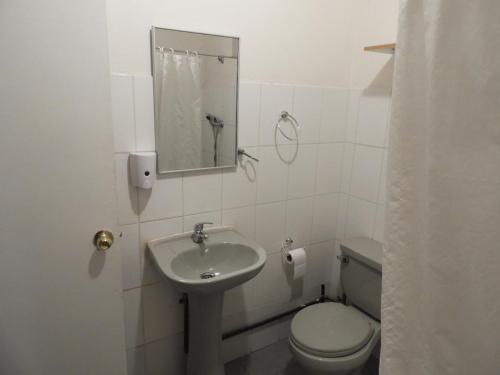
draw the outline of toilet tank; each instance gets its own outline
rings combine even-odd
[[[381,293],[382,271],[382,244],[374,240],[366,238],[354,238],[342,241],[340,246],[343,259],[341,265],[340,281],[342,289],[347,298],[347,303],[355,306],[380,321],[381,311]]]

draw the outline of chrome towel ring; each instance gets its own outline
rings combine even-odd
[[[286,111],[282,111],[278,120],[276,124],[276,128],[278,129],[282,136],[291,141],[294,142],[298,141],[298,134],[300,130],[300,126],[297,120],[290,114]],[[296,137],[297,138],[292,138],[285,133],[281,127],[281,122],[284,121],[290,121],[295,131]]]

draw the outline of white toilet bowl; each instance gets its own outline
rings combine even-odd
[[[321,303],[306,308],[299,312],[292,321],[291,332],[289,340],[289,346],[297,362],[312,375],[335,375],[354,374],[361,369],[370,356],[374,348],[380,340],[380,323],[371,318],[354,307],[344,305],[340,303]]]

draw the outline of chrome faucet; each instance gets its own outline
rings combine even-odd
[[[214,224],[211,222],[199,222],[201,223],[196,223],[194,226],[194,231],[191,237],[194,243],[195,243],[199,244],[204,242],[208,237],[203,231],[204,227],[204,225],[209,224]]]

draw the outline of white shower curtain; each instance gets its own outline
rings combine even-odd
[[[169,150],[159,154],[159,165],[162,170],[190,169],[199,168],[202,162],[201,132],[202,120],[202,102],[200,59],[198,55],[176,54],[163,51],[160,60],[162,74],[160,84],[157,106],[159,110],[159,125],[157,135],[161,150]]]
[[[401,2],[394,80],[392,119],[389,152],[389,176],[383,273],[381,374],[386,375],[500,375],[500,0],[407,0]]]

